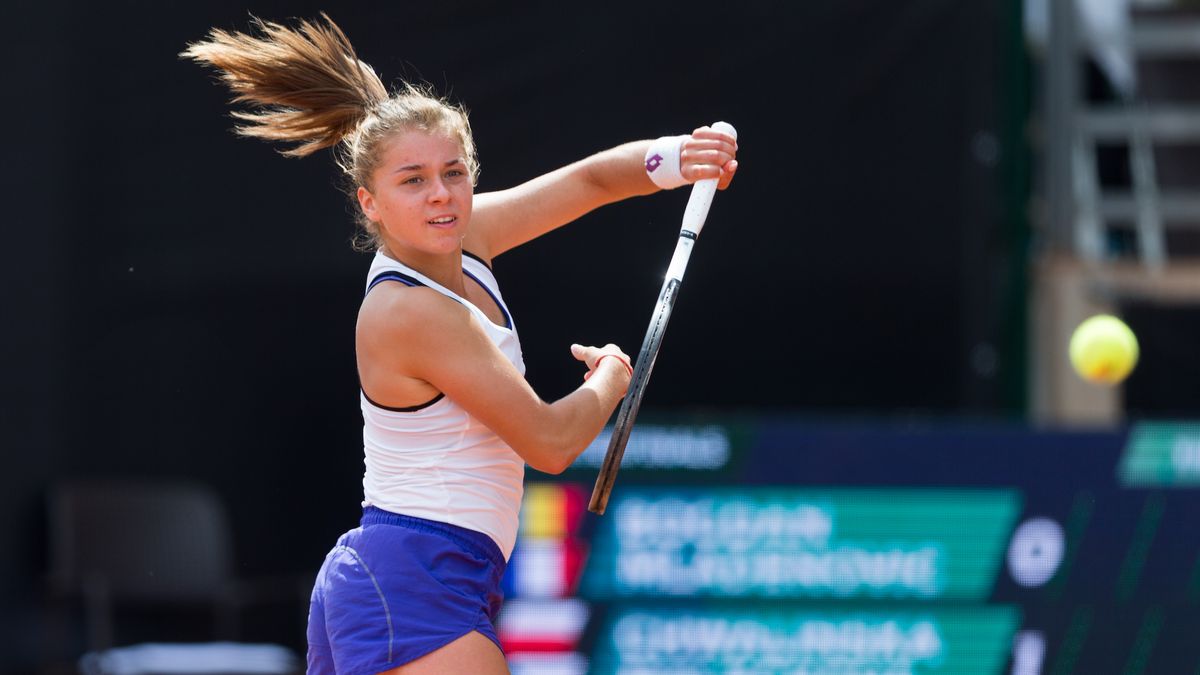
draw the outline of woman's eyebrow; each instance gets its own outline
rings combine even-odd
[[[424,164],[411,164],[396,168],[393,173],[397,173],[405,171],[418,170],[424,168]],[[465,162],[462,158],[456,158],[446,162],[443,166],[448,167]]]

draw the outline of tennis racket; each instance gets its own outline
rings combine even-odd
[[[694,244],[703,227],[717,188],[718,178],[697,181],[694,185],[684,212],[680,234],[646,334],[637,357],[629,389],[620,408],[611,438],[590,499],[589,510],[600,515],[605,512],[621,461],[667,326]],[[736,129],[724,122],[717,122],[711,128],[736,137]]]

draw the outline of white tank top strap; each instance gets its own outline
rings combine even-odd
[[[467,271],[490,290],[494,292],[498,292],[498,283],[490,266],[477,256],[466,251],[463,251],[463,265],[464,271]]]
[[[377,253],[368,276],[366,292],[382,281],[396,281],[411,286],[422,285],[437,291],[462,304],[487,326],[495,326],[483,311],[466,299],[410,267],[381,253]],[[491,269],[479,258],[465,253],[462,260],[464,274],[476,281],[492,298],[500,309],[505,319],[505,326],[497,326],[509,330],[516,330],[511,314],[499,291],[498,283]]]

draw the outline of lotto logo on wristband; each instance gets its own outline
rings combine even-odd
[[[671,189],[687,184],[680,171],[680,158],[682,145],[689,136],[666,136],[653,141],[644,156],[646,174],[652,182],[662,189]]]

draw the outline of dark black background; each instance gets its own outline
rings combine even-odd
[[[67,476],[120,475],[191,478],[216,486],[235,517],[239,570],[247,574],[314,571],[337,534],[356,522],[362,465],[352,333],[369,257],[351,251],[352,216],[329,154],[298,161],[232,134],[225,91],[177,53],[212,26],[245,30],[250,13],[273,20],[328,11],[385,81],[424,80],[469,108],[483,167],[479,191],[503,188],[622,141],[683,132],[720,119],[739,127],[741,168],[732,189],[718,196],[694,256],[645,403],[647,409],[798,410],[817,415],[1020,416],[1023,408],[1024,117],[1029,98],[1014,3],[925,0],[901,3],[859,0],[833,3],[444,3],[327,5],[304,3],[40,3],[15,18],[4,46],[9,94],[4,284],[3,470],[1,477],[0,635],[14,638],[13,663],[30,663],[41,629],[36,611],[45,561],[42,498],[51,482]],[[639,344],[676,237],[686,189],[613,205],[494,261],[496,272],[521,333],[530,381],[544,398],[555,399],[575,387],[582,373],[566,349],[571,342]]]

